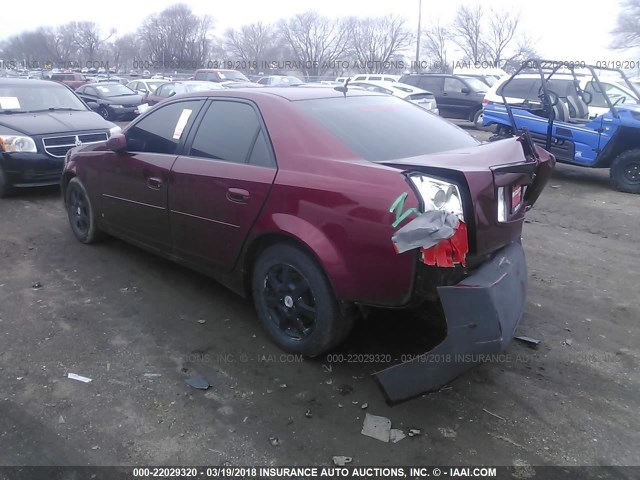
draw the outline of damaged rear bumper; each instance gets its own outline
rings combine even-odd
[[[446,384],[482,361],[484,356],[502,352],[511,341],[521,318],[526,297],[527,277],[526,261],[520,241],[510,244],[497,252],[493,259],[485,263],[472,274],[456,285],[438,287],[438,292],[445,313],[447,325],[447,336],[443,342],[430,351],[412,360],[386,369],[373,375],[390,403],[402,401],[426,392],[436,391]]]

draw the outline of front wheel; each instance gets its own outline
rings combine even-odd
[[[618,190],[623,192],[635,194],[640,194],[640,149],[635,149],[624,152],[616,157],[612,163],[610,169],[610,178],[612,186]]]
[[[330,350],[345,338],[353,323],[349,316],[342,314],[329,282],[322,270],[313,259],[295,247],[285,244],[279,244],[270,247],[262,253],[255,265],[252,277],[252,292],[256,310],[264,326],[276,344],[286,351],[311,357],[317,356]]]
[[[101,106],[97,111],[104,119],[109,121],[112,120],[113,116],[110,111],[106,106]]]
[[[85,188],[81,181],[77,177],[73,177],[70,181],[66,189],[65,196],[65,203],[71,228],[74,234],[79,241],[86,244],[90,244],[99,240],[103,237],[103,233],[97,228],[95,213]]]

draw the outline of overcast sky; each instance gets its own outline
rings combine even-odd
[[[480,3],[486,8],[515,10],[521,12],[521,25],[536,42],[539,52],[544,56],[554,60],[595,62],[615,59],[628,60],[640,60],[638,52],[615,52],[608,49],[612,38],[610,33],[615,26],[619,8],[619,0],[601,0],[594,2],[579,0],[541,0],[527,1],[501,0],[487,0],[480,2],[473,0],[423,0],[423,24],[427,25],[438,20],[444,25],[452,19],[457,8],[463,3],[469,5]],[[412,27],[417,28],[418,0],[377,1],[373,0],[243,0],[236,2],[216,0],[184,0],[196,14],[209,14],[214,18],[216,26],[215,35],[221,35],[227,28],[260,21],[269,23],[281,18],[312,9],[326,16],[376,16],[394,14],[406,17]],[[53,26],[76,20],[95,20],[107,31],[114,26],[120,34],[131,32],[149,15],[178,2],[174,0],[137,1],[125,0],[107,0],[96,2],[81,0],[69,0],[46,2],[39,0],[21,0],[19,11],[6,17],[0,30],[0,41],[22,31],[46,25]]]

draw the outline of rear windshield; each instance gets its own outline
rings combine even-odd
[[[435,153],[478,145],[478,141],[462,129],[416,105],[396,97],[395,96],[351,96],[297,101],[293,104],[316,121],[338,138],[353,151],[366,160],[378,162]]]

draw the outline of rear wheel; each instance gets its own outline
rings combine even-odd
[[[612,163],[610,169],[610,179],[613,187],[620,191],[628,193],[640,194],[640,149],[635,149],[624,152],[616,157]]]
[[[283,243],[270,247],[262,253],[255,265],[252,278],[252,291],[256,310],[264,326],[276,344],[286,351],[311,357],[317,356],[328,351],[346,338],[353,323],[353,317],[342,313],[325,274],[313,259],[295,247]]]
[[[91,244],[101,239],[105,235],[97,228],[95,213],[85,188],[80,180],[76,177],[72,178],[67,186],[65,194],[65,203],[71,228],[74,234],[79,241],[86,244]]]
[[[472,121],[473,122],[476,129],[483,129],[483,109],[479,109],[474,115]]]
[[[3,170],[1,166],[0,168],[0,198],[3,198],[7,196],[13,192],[13,187],[8,182],[6,175]]]

